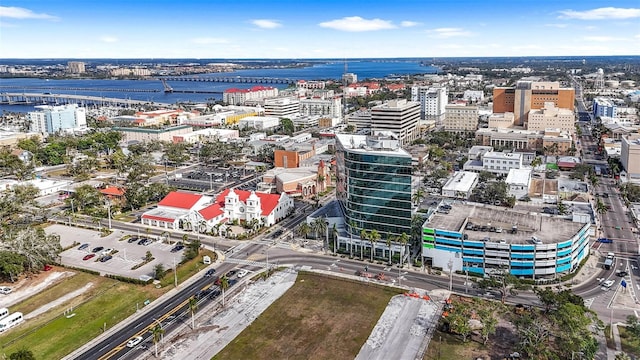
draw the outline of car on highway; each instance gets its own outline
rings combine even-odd
[[[130,348],[132,348],[139,344],[143,341],[143,338],[140,336],[136,336],[128,341],[126,346]]]
[[[83,244],[78,247],[78,250],[83,250],[88,248],[89,246],[88,242]]]
[[[237,276],[238,278],[242,278],[248,274],[248,271],[244,269],[240,269],[242,270],[239,270]]]
[[[237,272],[237,270],[231,270],[227,272],[226,275],[228,277],[230,277],[236,274]]]
[[[112,259],[112,256],[111,255],[108,255],[104,256],[100,258],[100,262],[106,262]]]
[[[615,280],[608,280],[602,283],[603,287],[608,289],[609,288],[615,283]]]
[[[213,276],[215,274],[216,270],[214,269],[211,269],[207,270],[204,276],[207,277]]]
[[[629,275],[630,274],[626,271],[619,271],[617,274],[617,276],[624,277]]]
[[[97,247],[96,247],[92,249],[93,254],[94,253],[97,253],[103,250],[105,248],[101,246]]]

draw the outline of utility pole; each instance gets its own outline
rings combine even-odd
[[[177,273],[175,257],[173,257],[173,263],[174,281],[174,286],[177,287],[178,285]]]
[[[452,282],[453,276],[452,278],[453,261],[451,258],[448,263],[449,271],[449,290],[451,293],[452,289]]]

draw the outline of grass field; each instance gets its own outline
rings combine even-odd
[[[618,326],[618,330],[620,335],[622,350],[628,354],[633,356],[640,357],[640,339],[634,336],[623,326]]]
[[[159,289],[152,285],[143,286],[125,283],[95,275],[74,271],[75,275],[65,279],[20,303],[10,308],[11,312],[22,312],[26,315],[46,304],[92,282],[92,287],[81,295],[33,319],[27,320],[21,325],[0,337],[0,358],[23,348],[31,350],[38,359],[59,359],[101,334],[104,326],[111,327],[135,313],[137,307],[142,308],[145,300],[154,300],[173,287],[174,278],[173,273],[168,274],[162,282],[165,286]],[[203,254],[213,256],[212,252],[204,251],[199,256],[178,268],[178,278],[181,283],[204,266],[200,262]],[[68,318],[62,314],[71,307],[75,315]]]
[[[485,356],[489,354],[488,349],[480,343],[469,341],[463,344],[459,338],[447,333],[442,332],[437,330],[435,331],[428,348],[423,358],[425,360],[450,360],[475,359],[481,356]]]
[[[294,286],[271,306],[213,359],[251,359],[255,360],[288,359],[354,359],[392,297],[400,292],[390,288],[381,288],[364,284],[345,281],[312,274],[300,273]]]

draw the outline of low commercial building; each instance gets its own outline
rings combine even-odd
[[[575,222],[561,218],[526,212],[520,212],[492,206],[480,206],[453,204],[448,214],[430,213],[422,228],[422,255],[426,263],[446,271],[459,271],[485,275],[508,273],[514,276],[536,279],[553,279],[575,271],[581,262],[589,253],[589,234],[591,223]]]
[[[327,189],[331,184],[331,175],[328,167],[322,159],[317,167],[310,166],[295,168],[285,168],[277,167],[269,170],[263,175],[262,182],[258,183],[257,187],[259,192],[276,193],[285,193],[291,197],[295,197],[310,198]]]
[[[511,128],[514,124],[514,120],[515,118],[513,112],[508,112],[504,113],[494,113],[488,116],[488,128]]]
[[[465,171],[454,172],[454,175],[450,178],[448,180],[442,188],[442,196],[446,197],[464,199],[468,199],[477,184],[479,175],[477,173]]]
[[[557,144],[558,155],[562,155],[567,154],[571,146],[572,139],[571,134],[557,129],[546,129],[543,131],[538,131],[509,128],[486,128],[484,129],[478,129],[475,134],[476,141],[479,145],[486,146],[491,146],[497,149],[502,149],[506,148],[515,150],[538,151],[544,151],[545,147],[550,148]]]
[[[235,105],[244,105],[245,102],[250,101],[261,101],[266,98],[274,97],[278,96],[278,89],[274,87],[256,86],[247,89],[232,88],[224,91],[223,96],[223,100],[226,104]]]
[[[122,140],[126,143],[131,143],[140,142],[144,143],[154,141],[161,141],[172,142],[174,136],[179,136],[193,132],[192,126],[183,125],[178,126],[157,129],[153,128],[144,128],[122,127],[113,127],[112,130],[120,132],[123,136]]]
[[[262,116],[250,116],[241,119],[238,124],[239,128],[243,129],[250,128],[254,128],[257,130],[262,131],[276,128],[276,127],[280,126],[280,120],[278,117]]]
[[[476,131],[478,127],[479,113],[477,106],[446,105],[445,110],[445,117],[443,123],[445,131],[460,133],[467,133]]]
[[[571,134],[575,131],[575,122],[576,120],[573,111],[556,107],[553,102],[545,102],[544,107],[540,109],[532,109],[529,113],[526,126],[528,130],[541,131],[550,128],[558,129]]]
[[[173,142],[178,143],[183,142],[193,144],[204,142],[215,141],[221,141],[225,142],[230,140],[239,138],[239,131],[232,129],[213,129],[203,129],[180,135],[173,136]]]
[[[508,188],[508,192],[510,196],[514,196],[518,200],[519,200],[529,195],[529,187],[531,180],[531,169],[511,169],[508,174],[505,182]]]
[[[298,116],[300,113],[300,106],[301,108],[300,100],[290,97],[282,97],[278,98],[270,98],[264,100],[264,105],[265,115],[272,117],[279,118],[289,118]]]

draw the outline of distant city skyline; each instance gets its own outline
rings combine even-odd
[[[415,0],[393,1],[326,1],[319,2],[287,0],[267,1],[246,0],[237,2],[197,1],[141,1],[13,0],[4,0],[0,9],[0,58],[339,58],[458,57],[513,56],[567,56],[640,55],[640,6],[637,0],[607,1],[519,1],[423,1]]]

